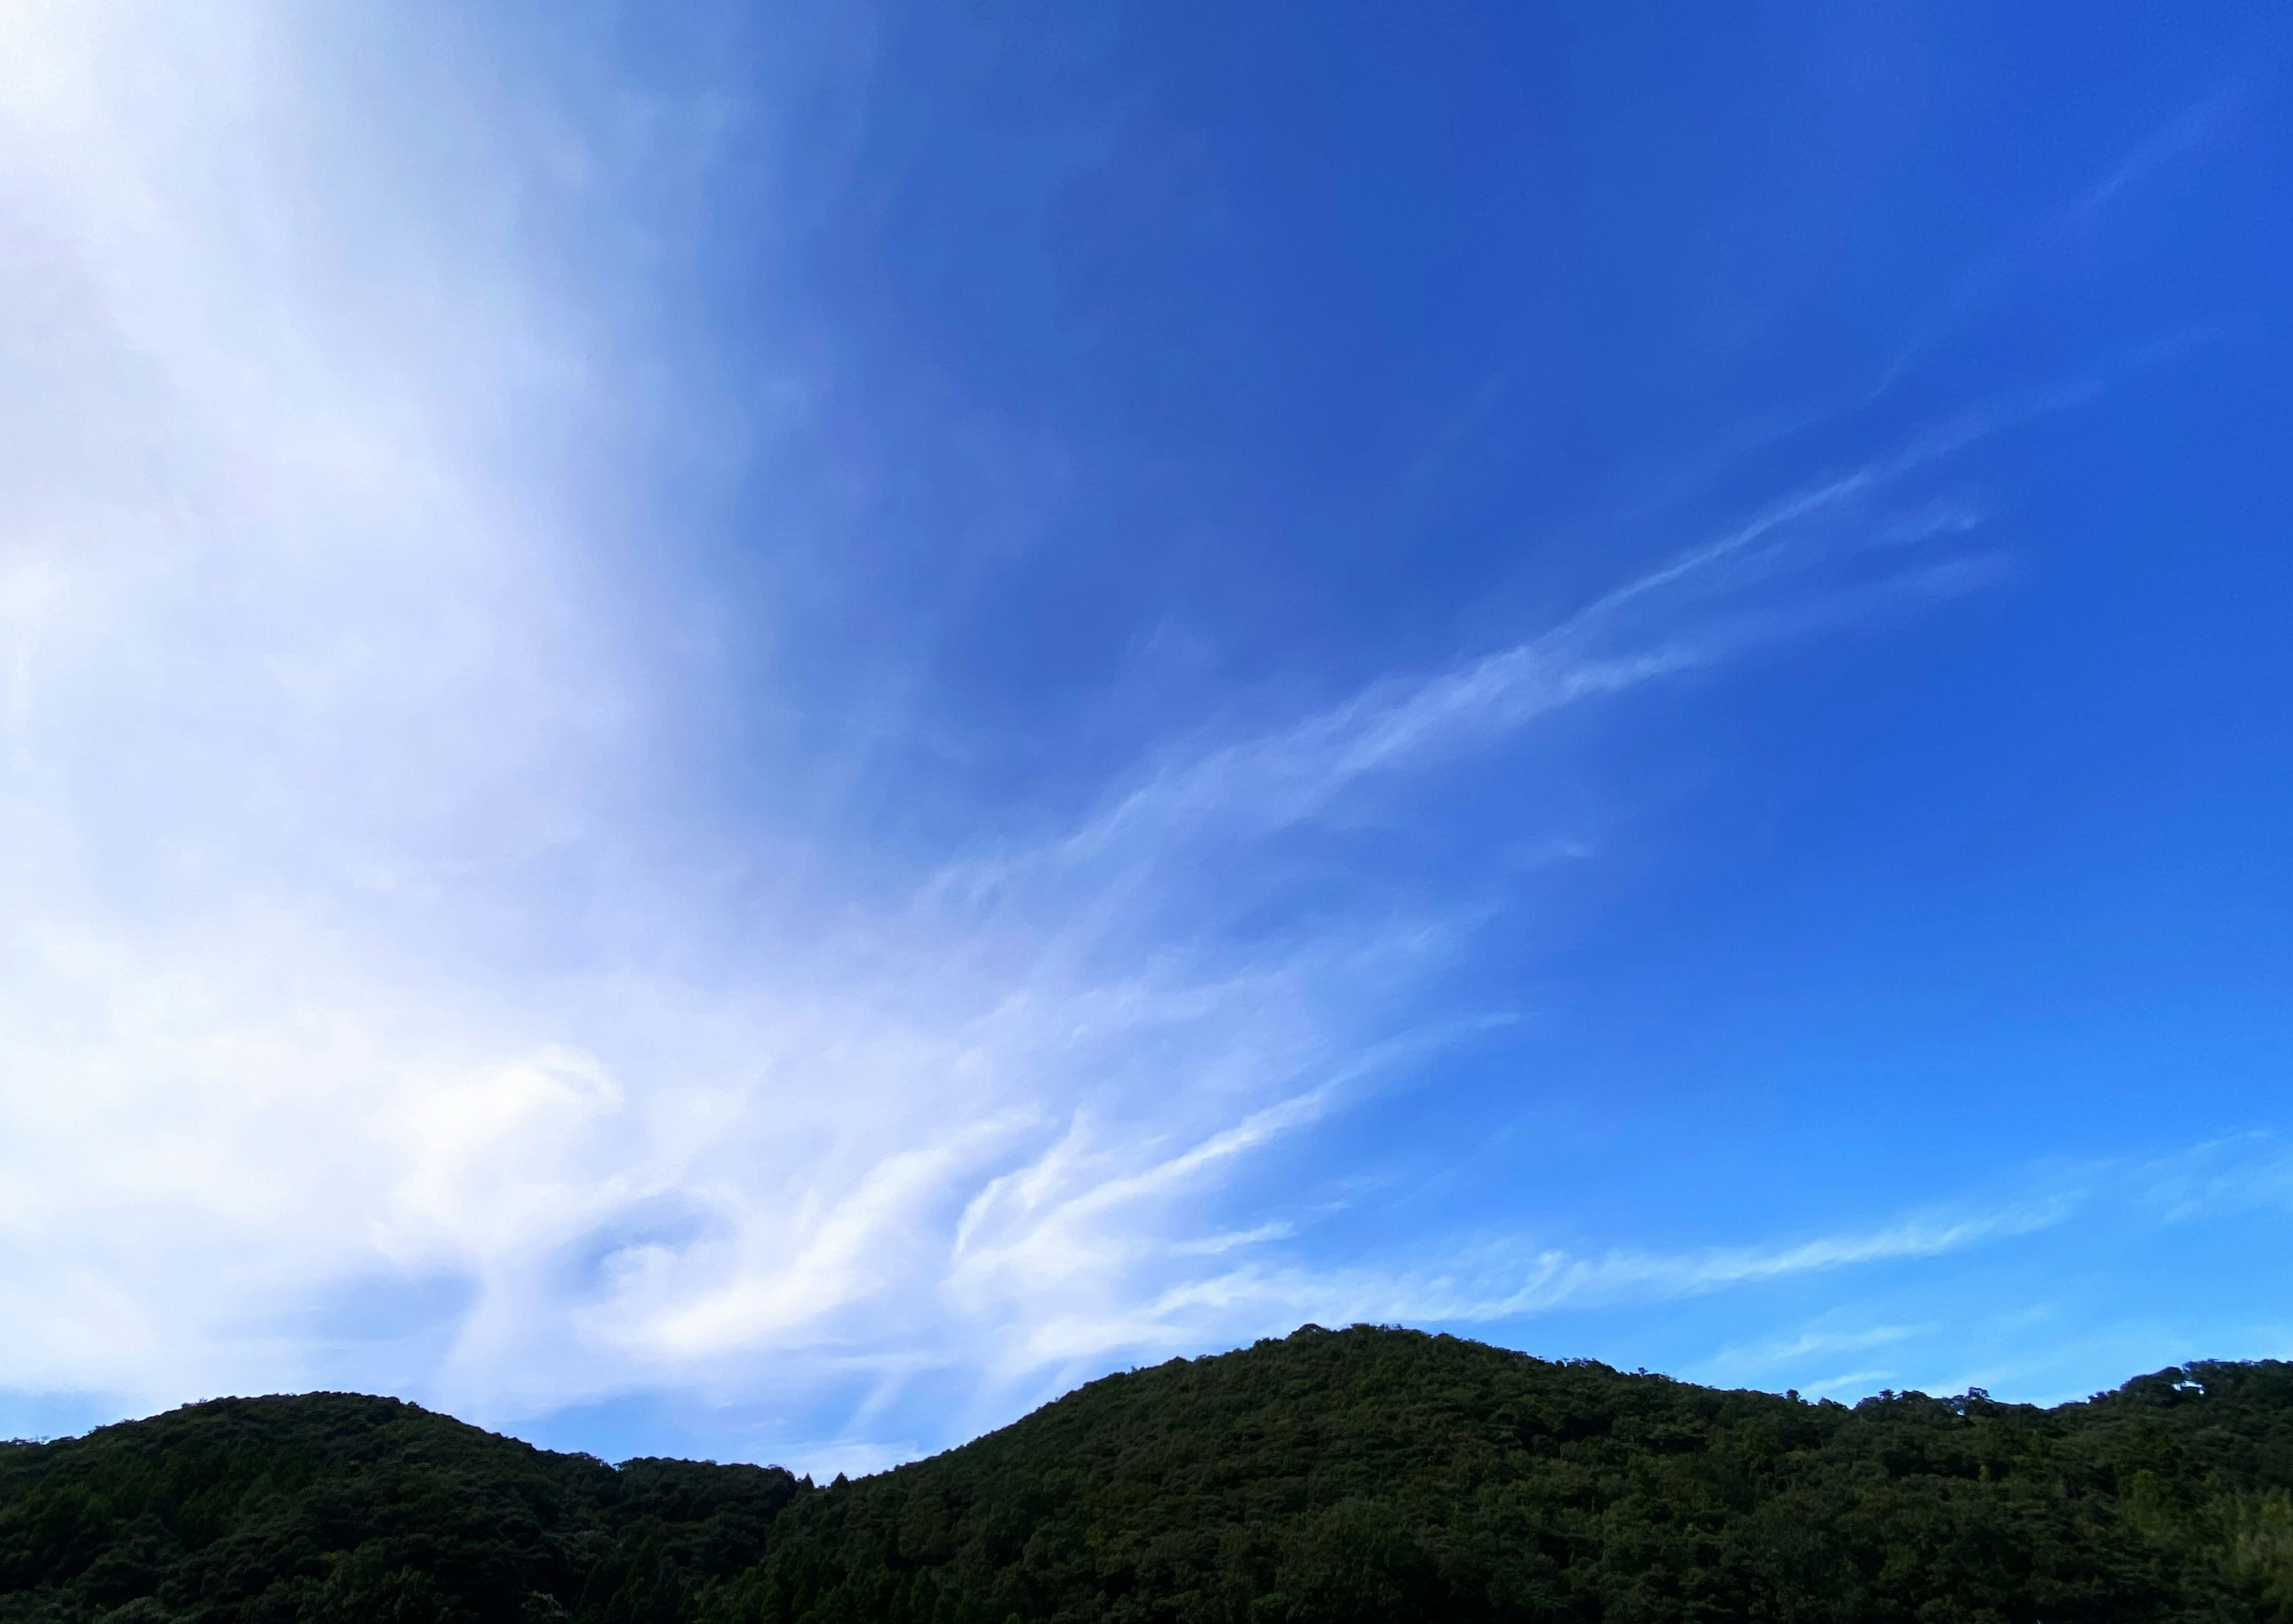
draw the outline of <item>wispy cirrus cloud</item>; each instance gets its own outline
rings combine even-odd
[[[2046,258],[2062,254],[2129,192],[2172,164],[2184,159],[2220,139],[2248,97],[2248,85],[2233,80],[2159,125],[2114,165],[2070,198],[2036,215],[2022,229],[1962,272],[1941,313],[1899,351],[1872,391],[1874,397],[1888,392],[1926,360],[1947,336],[1969,323]]]
[[[943,1428],[1091,1364],[1241,1339],[1305,1318],[1498,1322],[1600,1302],[1665,1300],[1980,1246],[2062,1218],[2042,1201],[1737,1248],[1561,1250],[1526,1234],[1454,1241],[1470,1257],[1330,1270],[1300,1247],[1313,1218],[1252,1188],[1252,1174],[1474,1019],[1422,1002],[1489,900],[1453,891],[1333,907],[1307,930],[1252,935],[1231,918],[1261,887],[1251,861],[1203,861],[1208,845],[1258,854],[1372,796],[1406,806],[1457,759],[1532,745],[1538,723],[1981,586],[1997,563],[1965,545],[1984,509],[1927,477],[2034,405],[1981,412],[1707,529],[1550,626],[1285,717],[1203,726],[1150,754],[1078,818],[1017,845],[956,851],[887,903],[856,852],[762,823],[701,839],[673,812],[700,793],[660,742],[682,702],[670,636],[630,610],[642,570],[592,502],[609,473],[644,481],[612,324],[587,313],[565,259],[607,252],[568,223],[604,191],[699,167],[711,124],[490,99],[479,64],[389,36],[448,94],[320,108],[306,91],[340,46],[308,20],[256,7],[211,31],[157,8],[112,18],[61,7],[18,13],[4,181],[11,365],[51,384],[9,409],[1,555],[0,1311],[0,1387],[96,1392],[135,1407],[245,1386],[386,1386],[505,1418],[662,1386],[724,1399],[766,1387],[816,1429],[936,1372],[956,1386]],[[790,896],[721,885],[762,852],[807,876]],[[466,109],[452,141],[425,148],[412,125],[441,106]]]
[[[1350,787],[1384,774],[1403,774],[1503,738],[1557,712],[1707,668],[1762,642],[1842,622],[1894,601],[1927,602],[1981,585],[1985,561],[1962,557],[1902,566],[1884,550],[1965,535],[1981,522],[1981,509],[1962,497],[1911,505],[1889,500],[1905,477],[2057,401],[2013,402],[1972,415],[1851,472],[1787,494],[1711,539],[1682,549],[1528,639],[1432,673],[1387,678],[1328,708],[1267,732],[1228,742],[1198,741],[1153,764],[1146,780],[1033,857],[1081,864],[1114,852],[1148,850],[1205,824],[1228,822],[1263,835],[1317,816]],[[1877,556],[1900,567],[1850,581],[1815,578],[1825,568]]]
[[[1227,1313],[1249,1305],[1268,1323],[1287,1316],[1324,1318],[1333,1323],[1405,1321],[1473,1325],[1521,1321],[1557,1312],[1686,1298],[1787,1278],[1909,1259],[1932,1258],[2036,1232],[2069,1221],[2084,1200],[2083,1192],[2050,1190],[1986,1209],[1909,1216],[1882,1226],[1772,1243],[1662,1251],[1620,1248],[1592,1254],[1524,1244],[1520,1236],[1459,1243],[1463,1257],[1438,1271],[1408,1268],[1328,1271],[1242,1268],[1172,1289],[1153,1305],[1173,1321],[1162,1333],[1172,1346],[1188,1343],[1187,1313],[1207,1309]]]

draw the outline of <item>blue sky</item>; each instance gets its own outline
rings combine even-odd
[[[774,7],[54,6],[12,13],[0,114],[0,1433],[53,1434],[215,1394],[333,1386],[394,1392],[554,1446],[867,1468],[956,1442],[1100,1373],[1321,1322],[1399,1321],[1708,1381],[1850,1397],[1891,1386],[2060,1400],[2186,1357],[2293,1356],[2293,748],[2286,445],[2293,442],[2287,25],[2274,7]]]

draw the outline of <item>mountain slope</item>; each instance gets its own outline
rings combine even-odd
[[[50,1445],[0,1445],[0,1620],[433,1620],[641,1617],[658,1600],[677,1617],[702,1585],[734,1573],[763,1555],[766,1528],[801,1486],[780,1469],[638,1459],[616,1470],[587,1457],[551,1454],[395,1401],[336,1394],[214,1402]]]
[[[1414,1331],[1311,1329],[1237,1353],[1105,1378],[964,1448],[871,1478],[817,1489],[774,1469],[551,1455],[392,1401],[336,1395],[218,1402],[54,1444],[0,1446],[0,1621],[28,1620],[596,1620],[606,1624],[1006,1624],[1006,1620],[2293,1620],[2293,1365],[2202,1364],[2139,1378],[2111,1395],[2054,1409],[1890,1394],[1850,1409],[1529,1357]]]
[[[2293,1618],[2293,1366],[2210,1365],[2138,1380],[2103,1400],[2052,1410],[1904,1394],[1846,1408],[1537,1360],[1450,1338],[1362,1328],[1335,1334],[1309,1328],[1278,1344],[1106,1379],[968,1447],[792,1506],[766,1562],[712,1599],[712,1618],[782,1624],[804,1617],[923,1618],[936,1597],[961,1597],[976,1617],[1200,1620],[2115,1620]]]

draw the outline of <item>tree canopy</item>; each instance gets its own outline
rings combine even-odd
[[[2293,1364],[2204,1362],[2154,1373],[2084,1402],[2042,1409],[1966,1394],[1884,1394],[1853,1406],[1707,1387],[1400,1329],[1310,1328],[1239,1352],[1108,1377],[965,1447],[877,1475],[818,1488],[778,1468],[551,1454],[393,1400],[336,1394],[215,1401],[57,1442],[0,1444],[0,1624],[216,1624],[237,1620],[367,1624],[1008,1624],[1008,1620],[1256,1624],[1422,1620],[1892,1621],[2293,1620]]]

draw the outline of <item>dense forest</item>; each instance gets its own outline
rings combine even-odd
[[[1107,1378],[964,1448],[876,1476],[819,1488],[776,1468],[550,1454],[392,1400],[335,1394],[216,1401],[58,1442],[0,1444],[0,1624],[255,1620],[377,1624],[559,1620],[595,1624],[1002,1624],[1010,1620],[1241,1624],[1361,1620],[2293,1620],[2293,1364],[2200,1363],[2140,1378],[2088,1402],[2045,1410],[1965,1395],[1883,1394],[1853,1406],[1716,1389],[1397,1329],[1310,1328],[1240,1352]]]

